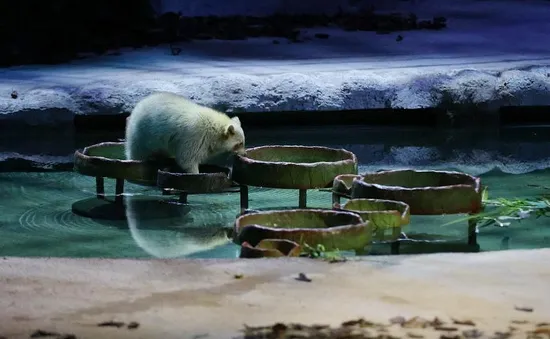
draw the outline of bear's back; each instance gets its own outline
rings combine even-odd
[[[149,96],[140,102],[135,108],[135,112],[139,114],[146,114],[149,118],[157,120],[176,120],[174,121],[166,121],[182,128],[189,127],[193,128],[199,125],[218,125],[225,126],[230,122],[230,118],[225,114],[205,106],[200,105],[182,96],[168,92],[157,92]],[[143,107],[138,107],[140,105]]]

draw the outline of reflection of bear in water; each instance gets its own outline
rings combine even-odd
[[[137,196],[126,196],[125,201],[127,222],[132,236],[137,245],[149,254],[157,258],[169,258],[182,257],[205,251],[230,243],[225,227],[229,226],[233,220],[227,220],[220,215],[204,209],[209,207],[177,205],[160,201],[160,198]],[[208,223],[199,221],[205,216],[209,219]]]
[[[126,158],[136,160],[146,160],[159,157],[172,157],[184,172],[199,173],[199,165],[211,157],[226,152],[245,154],[245,136],[238,117],[229,118],[226,114],[217,111],[194,103],[181,96],[166,92],[160,92],[148,96],[137,104],[127,120],[126,133]]]

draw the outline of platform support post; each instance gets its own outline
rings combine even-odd
[[[332,192],[332,201],[333,207],[336,203],[337,204],[339,205],[341,201],[340,195],[334,192]]]
[[[122,205],[123,201],[124,183],[124,179],[118,178],[116,180],[115,199],[115,203],[119,205]]]
[[[476,245],[477,243],[477,220],[472,218],[471,218],[469,219],[468,220],[468,245]]]
[[[96,179],[96,195],[98,199],[103,199],[105,198],[104,179],[103,177],[97,176]]]
[[[307,206],[307,190],[305,189],[299,189],[299,208],[306,208]]]
[[[242,185],[241,183],[240,188],[240,209],[241,209],[240,213],[242,214],[246,213],[245,212],[249,207],[249,203],[248,186],[246,185]]]

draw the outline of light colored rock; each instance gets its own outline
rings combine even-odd
[[[512,320],[527,320],[527,324],[514,327],[533,327],[536,322],[550,321],[549,265],[550,249],[537,250],[492,252],[473,254],[439,254],[415,256],[383,256],[332,264],[308,259],[242,260],[123,260],[28,258],[4,258],[0,263],[0,334],[11,338],[26,338],[36,329],[73,333],[80,338],[114,337],[119,338],[186,338],[208,334],[208,338],[233,338],[244,325],[256,326],[282,322],[325,323],[333,325],[358,317],[384,322],[395,316],[432,318],[437,316],[448,322],[451,318],[470,319],[488,334],[495,330],[506,331]],[[140,328],[133,330],[96,327],[97,323],[110,320],[140,322]],[[314,281],[309,283],[295,280],[301,271]],[[517,311],[514,306],[533,307],[533,312]],[[242,279],[236,279],[235,274],[243,274]]]

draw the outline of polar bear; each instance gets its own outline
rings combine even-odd
[[[245,135],[238,117],[231,118],[221,112],[195,103],[177,94],[168,92],[157,92],[146,97],[136,104],[127,121],[125,135],[126,144],[125,153],[127,160],[150,160],[165,157],[173,158],[183,171],[190,173],[199,173],[199,165],[211,157],[226,152],[230,152],[245,155]]]

